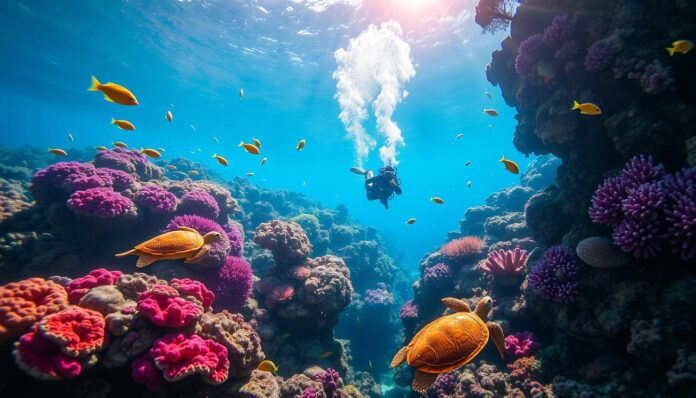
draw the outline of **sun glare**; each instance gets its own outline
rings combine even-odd
[[[403,4],[406,7],[413,9],[422,9],[433,3],[434,0],[399,0],[399,3]]]

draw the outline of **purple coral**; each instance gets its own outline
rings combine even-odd
[[[535,65],[540,59],[544,51],[544,43],[542,34],[538,33],[529,37],[520,43],[517,57],[515,61],[515,69],[519,75],[529,75],[533,70]]]
[[[394,301],[394,297],[391,293],[386,290],[386,285],[380,281],[376,289],[367,289],[365,292],[365,304],[370,306],[377,307],[387,307],[392,305]]]
[[[222,239],[210,245],[210,248],[204,259],[194,264],[198,267],[205,268],[218,268],[223,264],[230,252],[230,243],[225,232],[219,224],[212,220],[194,215],[181,215],[173,218],[164,229],[164,231],[171,231],[176,229],[180,226],[192,228],[196,230],[202,235],[212,231],[218,232],[222,235]]]
[[[671,243],[673,247],[673,252],[679,254],[683,260],[693,260],[696,256],[696,167],[692,167],[684,169],[665,179],[665,187],[669,191],[667,207],[665,211],[666,216],[665,219],[668,226],[667,231],[671,239]]]
[[[183,195],[179,208],[182,213],[187,214],[193,214],[212,219],[216,219],[220,213],[220,209],[216,201],[208,192],[201,190],[193,190]]]
[[[528,278],[529,284],[535,292],[544,298],[564,303],[572,302],[576,296],[578,284],[577,280],[579,269],[572,250],[568,247],[559,244],[546,250],[543,257],[536,266],[529,271]]]
[[[114,149],[101,151],[96,154],[94,161],[94,165],[100,168],[104,167],[119,170],[133,175],[137,175],[141,180],[146,180],[161,177],[163,173],[160,168],[150,163],[146,156],[135,150],[130,150],[119,148],[112,148]]]
[[[133,206],[133,202],[129,199],[109,188],[92,188],[87,190],[77,191],[72,194],[67,202],[68,207],[77,214],[88,217],[111,218],[126,214]]]
[[[451,268],[447,265],[443,263],[439,263],[425,269],[423,273],[422,280],[424,285],[431,289],[437,289],[446,286],[450,283],[453,275]]]
[[[341,393],[340,389],[343,385],[343,382],[339,374],[335,369],[331,368],[327,368],[324,372],[317,373],[315,376],[315,381],[321,383],[326,394],[328,398],[341,398]]]
[[[643,184],[656,181],[664,177],[665,173],[664,166],[660,164],[656,164],[652,156],[638,155],[629,160],[620,174],[619,177],[625,181],[628,189],[632,189]]]
[[[240,231],[235,225],[231,224],[223,224],[222,227],[226,234],[230,243],[231,248],[229,254],[230,256],[241,257],[243,254],[243,237]]]
[[[674,81],[670,67],[663,64],[658,60],[653,60],[650,64],[646,65],[643,72],[640,76],[640,85],[646,93],[653,94],[659,93],[664,91],[671,87]]]
[[[612,226],[618,225],[623,217],[621,210],[621,204],[626,192],[626,183],[624,179],[620,177],[613,177],[605,180],[596,190],[592,198],[592,203],[589,209],[589,215],[593,222]]]
[[[654,257],[662,251],[662,240],[658,223],[631,219],[625,219],[619,225],[614,228],[612,235],[614,243],[624,251],[631,254],[635,257],[645,259]]]
[[[319,395],[315,388],[311,387],[309,387],[302,391],[302,393],[301,398],[319,398]]]
[[[589,72],[596,72],[601,71],[607,68],[617,51],[617,48],[615,44],[608,40],[601,40],[592,44],[589,48],[585,57],[584,63],[585,69]]]
[[[253,283],[253,277],[250,265],[243,258],[237,257],[229,256],[221,268],[216,272],[212,272],[206,275],[206,284],[214,292],[216,299],[216,309],[223,310],[223,309],[234,312],[239,311],[250,296]]]
[[[404,303],[400,310],[399,316],[402,321],[413,320],[418,318],[418,309],[417,305],[414,300],[409,300]]]
[[[59,198],[61,195],[70,194],[79,190],[86,190],[92,188],[108,188],[113,186],[116,190],[130,189],[135,182],[130,175],[124,175],[119,171],[106,168],[95,168],[92,164],[75,162],[59,162],[38,171],[32,178],[31,191],[35,199],[39,202],[49,202]]]
[[[508,355],[521,357],[531,355],[542,346],[541,345],[534,334],[529,331],[513,333],[505,337],[504,344],[505,351]]]
[[[550,48],[557,47],[573,36],[575,28],[575,20],[571,17],[567,15],[556,15],[549,26],[543,31],[543,43]]]
[[[156,186],[145,186],[136,193],[135,202],[139,205],[148,209],[155,213],[164,214],[173,212],[176,208],[176,197],[175,195],[160,187]]]
[[[120,170],[111,169],[107,168],[101,168],[100,170],[106,170],[110,176],[112,180],[112,186],[115,190],[120,191],[133,188],[135,184],[135,180],[132,175]]]
[[[430,388],[427,393],[427,398],[437,398],[453,396],[456,392],[458,383],[458,380],[455,373],[448,373],[440,374]]]

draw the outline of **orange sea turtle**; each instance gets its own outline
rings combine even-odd
[[[487,317],[492,307],[492,298],[484,297],[479,301],[473,313],[465,301],[454,298],[443,298],[442,303],[456,313],[443,316],[431,322],[420,330],[413,338],[408,345],[400,349],[393,358],[391,362],[391,367],[395,367],[406,361],[408,365],[416,368],[412,385],[413,390],[423,393],[430,387],[439,374],[452,371],[470,362],[484,347],[490,335],[502,358],[504,354],[504,337],[502,329],[499,324],[487,321]]]
[[[117,257],[125,256],[134,254],[140,256],[137,261],[136,265],[139,269],[145,267],[159,260],[167,259],[171,260],[176,259],[184,259],[188,263],[195,263],[201,261],[208,252],[210,248],[211,243],[218,242],[221,238],[221,234],[213,230],[202,236],[199,232],[191,228],[180,226],[176,230],[164,233],[142,243],[138,245],[133,249],[123,253],[116,254]]]

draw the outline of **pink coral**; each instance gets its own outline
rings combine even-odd
[[[270,309],[275,307],[283,303],[292,299],[294,295],[295,291],[294,287],[289,284],[280,284],[273,287],[266,296],[265,302],[265,306]]]
[[[527,251],[516,247],[514,250],[498,250],[490,251],[486,260],[480,264],[480,268],[486,273],[495,277],[501,283],[505,285],[511,285],[518,281],[520,276],[523,274],[526,262],[528,256]]]
[[[180,279],[175,278],[171,280],[171,286],[175,288],[181,295],[193,297],[201,303],[204,309],[209,310],[215,298],[215,294],[211,291],[210,291],[202,282],[186,278]]]
[[[203,313],[203,309],[200,305],[186,300],[179,296],[179,292],[175,288],[164,285],[155,285],[147,291],[142,293],[138,300],[137,309],[155,324],[159,326],[172,327],[184,327],[194,320],[200,319]]]
[[[71,357],[61,352],[60,346],[43,337],[36,330],[23,335],[15,344],[15,348],[13,352],[18,366],[28,374],[40,380],[58,380],[66,378],[68,379],[76,377],[81,373],[83,367],[79,359]]]
[[[146,385],[147,388],[153,389],[162,385],[165,381],[162,375],[148,355],[146,355],[133,361],[131,365],[133,380],[138,383]]]
[[[504,341],[505,351],[508,355],[519,356],[517,357],[528,356],[532,354],[541,347],[541,346],[532,332],[524,331],[525,332],[514,333],[507,336]]]
[[[69,300],[71,304],[78,304],[81,298],[91,289],[95,287],[107,285],[114,285],[122,274],[120,271],[110,271],[104,268],[99,268],[91,271],[86,275],[72,280],[66,287],[68,294]]]
[[[42,278],[30,278],[21,281],[9,283],[0,287],[0,342],[12,339],[28,329],[31,325],[45,316],[63,310],[68,304],[68,295],[63,287],[51,281],[47,281]]]
[[[482,251],[485,246],[484,242],[480,238],[473,236],[468,236],[453,240],[443,246],[440,250],[441,253],[452,260],[460,262],[465,262],[478,256]]]
[[[72,194],[67,202],[68,207],[77,214],[85,217],[108,218],[112,218],[124,215],[130,212],[134,205],[130,199],[114,191],[110,188],[89,188],[91,189],[77,191]]]
[[[164,377],[167,381],[174,382],[194,374],[198,373],[206,383],[217,385],[228,379],[229,364],[226,347],[212,340],[203,338],[197,335],[188,336],[182,333],[169,334],[155,341],[149,353],[155,364],[163,373]]]

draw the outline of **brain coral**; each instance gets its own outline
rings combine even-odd
[[[284,267],[298,264],[304,261],[310,254],[312,250],[312,246],[305,232],[299,224],[286,222],[278,220],[274,220],[269,222],[260,224],[255,231],[254,241],[260,246],[265,249],[271,250],[277,265]]]

